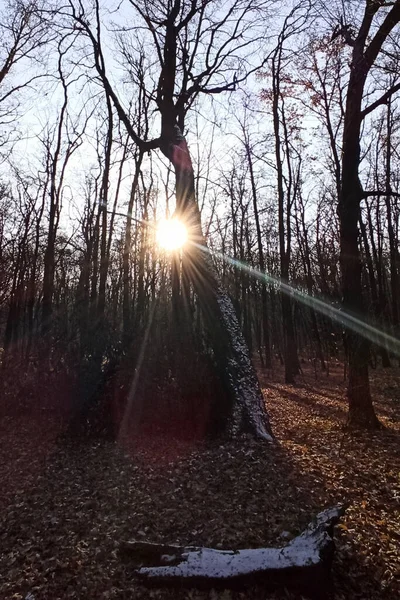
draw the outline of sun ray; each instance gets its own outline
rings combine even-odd
[[[210,254],[230,264],[239,269],[244,270],[252,276],[260,280],[279,286],[280,290],[294,299],[315,310],[346,328],[352,330],[375,344],[385,347],[388,351],[400,356],[400,340],[354,316],[343,310],[339,309],[324,301],[308,294],[288,284],[277,278],[257,270],[245,263],[221,253],[217,251],[211,251],[205,246],[194,242],[190,242],[195,246],[202,251]]]
[[[205,246],[196,242],[192,239],[188,239],[188,233],[185,225],[176,219],[162,221],[157,227],[152,222],[133,219],[142,225],[156,229],[156,237],[159,244],[167,250],[179,249],[186,244],[192,245],[200,250],[224,261],[239,269],[244,270],[250,275],[258,279],[277,286],[286,294],[291,296],[295,300],[313,309],[344,327],[350,329],[363,336],[371,342],[384,347],[395,355],[400,357],[400,340],[389,334],[373,326],[359,318],[331,305],[323,300],[300,290],[276,277],[269,275],[251,267],[247,264],[217,251],[212,251]],[[196,266],[193,262],[192,269],[196,272]],[[178,241],[177,231],[180,236]]]
[[[135,367],[134,374],[127,398],[123,416],[121,420],[118,435],[118,440],[122,441],[126,435],[128,435],[130,421],[132,414],[132,410],[134,406],[136,397],[136,393],[141,373],[141,370],[144,360],[151,328],[158,303],[156,300],[153,304],[149,313],[145,331],[141,342],[138,359]],[[136,406],[135,423],[137,427],[141,414],[141,407]],[[132,429],[129,433],[132,434]]]

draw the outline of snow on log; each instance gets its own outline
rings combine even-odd
[[[220,550],[198,547],[185,547],[133,541],[122,543],[120,552],[129,558],[134,567],[134,575],[150,585],[173,585],[193,587],[208,587],[239,588],[250,584],[259,583],[270,589],[282,587],[298,589],[316,599],[329,598],[332,590],[330,573],[334,550],[333,527],[344,513],[344,507],[339,506],[322,511],[302,534],[295,538],[285,547],[236,550]]]

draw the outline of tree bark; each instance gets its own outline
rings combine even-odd
[[[227,392],[227,404],[222,406],[219,398],[216,409],[221,425],[234,435],[244,432],[248,432],[272,442],[273,439],[264,400],[252,362],[231,301],[219,282],[214,264],[201,229],[201,218],[195,196],[194,171],[186,141],[176,124],[170,134],[170,139],[164,141],[161,149],[174,166],[176,179],[176,213],[188,229],[189,241],[184,254],[186,272],[197,295],[204,317],[213,350],[215,363]]]
[[[342,181],[341,192],[338,207],[338,213],[340,221],[340,259],[342,275],[343,306],[346,311],[358,318],[364,314],[363,298],[361,280],[361,267],[360,252],[358,242],[358,223],[362,193],[358,172],[360,157],[361,106],[365,77],[360,68],[351,72],[348,91],[344,126],[342,164]],[[373,407],[369,383],[368,363],[369,359],[369,344],[366,338],[351,330],[346,331],[346,341],[349,365],[349,379],[347,392],[349,403],[349,425],[364,428],[376,428],[379,424]]]
[[[361,278],[361,264],[358,240],[358,222],[363,191],[359,178],[361,124],[369,109],[362,110],[362,105],[365,83],[370,70],[377,58],[384,42],[400,19],[400,2],[396,0],[367,46],[367,41],[374,18],[382,3],[366,1],[362,22],[356,37],[352,42],[353,48],[346,102],[343,131],[342,160],[342,177],[338,208],[340,224],[340,259],[342,274],[343,308],[350,314],[358,318],[364,315]],[[366,338],[349,329],[345,332],[349,363],[349,380],[347,393],[349,401],[349,425],[362,428],[376,428],[380,426],[373,407],[369,384],[368,364],[369,356],[369,344]]]

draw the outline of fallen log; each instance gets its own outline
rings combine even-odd
[[[284,587],[298,590],[315,599],[326,599],[333,596],[330,572],[334,551],[333,527],[344,513],[345,507],[339,506],[322,511],[302,534],[295,538],[286,547],[236,550],[221,550],[199,547],[185,547],[133,541],[121,543],[120,553],[129,558],[134,568],[134,575],[148,585],[172,585],[194,587],[217,587],[238,589],[254,584],[261,584],[267,589],[274,589]]]

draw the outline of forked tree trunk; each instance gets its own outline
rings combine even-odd
[[[231,301],[219,282],[216,270],[201,228],[201,219],[195,195],[194,172],[187,144],[178,126],[174,126],[166,143],[162,144],[162,150],[174,166],[176,178],[176,213],[188,228],[189,242],[185,251],[183,263],[185,272],[184,276],[189,279],[197,295],[203,314],[214,355],[214,361],[225,388],[227,403],[221,402],[221,398],[215,398],[218,403],[216,414],[229,432],[234,435],[247,431],[258,437],[272,441],[273,439],[264,400],[254,368]]]
[[[197,41],[202,37],[203,9],[207,3],[192,2],[188,11],[179,0],[167,5],[162,22],[157,21],[153,10],[146,6],[142,15],[148,28],[154,33],[160,70],[155,101],[161,117],[161,137],[145,143],[137,134],[124,110],[107,77],[101,46],[100,29],[99,2],[94,2],[98,26],[95,35],[83,13],[72,8],[72,17],[87,34],[93,46],[96,69],[119,117],[126,127],[131,138],[144,152],[159,148],[174,166],[176,177],[177,214],[190,226],[191,242],[185,257],[182,280],[185,294],[187,289],[186,280],[190,280],[197,294],[203,311],[214,353],[214,359],[221,372],[221,377],[225,385],[229,406],[223,406],[223,412],[229,414],[226,424],[233,432],[248,431],[260,437],[273,440],[262,394],[249,352],[240,330],[232,303],[219,283],[213,262],[202,234],[199,209],[196,202],[193,169],[186,142],[182,135],[185,115],[205,84],[204,78],[208,80],[219,71],[218,62],[213,65],[206,58],[206,71],[190,82],[190,65],[185,64],[183,80],[181,80],[182,65],[176,65],[180,54],[183,31],[189,31],[190,23],[199,15]],[[231,53],[230,42],[214,47],[214,34],[224,27],[223,23],[233,15],[231,7],[220,23],[216,23],[209,47],[219,53],[229,53],[221,59],[223,64]],[[215,93],[233,89],[231,83],[208,91]],[[181,81],[180,93],[177,88],[177,79]],[[145,76],[140,83],[145,91]],[[159,27],[163,32],[159,38]],[[244,12],[238,19],[244,18]],[[236,37],[236,29],[232,41]]]
[[[363,191],[359,179],[359,168],[361,157],[360,146],[361,124],[367,113],[368,107],[362,110],[362,106],[365,84],[370,70],[380,54],[383,44],[400,21],[400,1],[396,0],[387,4],[370,0],[364,3],[364,13],[358,33],[352,41],[352,57],[347,92],[343,131],[342,158],[342,178],[338,209],[340,221],[340,234],[343,301],[345,310],[359,318],[363,313],[360,253],[358,245],[358,218]],[[353,331],[347,331],[347,340],[349,359],[349,384],[348,388],[349,406],[349,420],[352,425],[365,428],[375,428],[380,425],[374,411],[369,387],[368,368],[369,349],[367,340]],[[387,98],[383,96],[380,102],[369,104],[368,114],[379,106],[396,91],[396,86],[392,86],[387,92]],[[373,22],[375,17],[381,8],[390,6],[379,25]],[[371,31],[377,27],[371,39]]]

